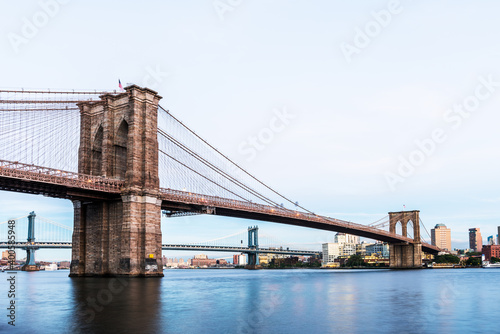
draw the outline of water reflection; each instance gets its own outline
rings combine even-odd
[[[71,331],[83,333],[153,333],[160,332],[160,314],[161,309],[160,302],[161,279],[121,278],[71,278],[70,282],[72,289],[73,309],[71,327]]]

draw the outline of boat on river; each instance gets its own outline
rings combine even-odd
[[[488,261],[483,261],[483,263],[482,267],[485,268],[489,268],[487,269],[494,268],[500,268],[500,262],[495,263],[491,263]]]

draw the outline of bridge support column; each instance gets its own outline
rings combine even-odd
[[[421,244],[389,244],[390,256],[390,267],[395,269],[402,268],[422,268],[422,251]]]
[[[246,264],[245,269],[261,269],[262,267],[259,263],[259,253],[257,252],[258,248],[258,226],[253,226],[255,227],[249,227],[248,230],[248,247],[255,250],[255,252],[253,252],[247,253],[248,257],[247,266]]]
[[[119,197],[101,200],[83,201],[74,201],[74,225],[72,259],[70,276],[137,276],[148,277],[163,276],[161,257],[161,203],[159,192],[157,127],[157,110],[160,97],[152,90],[130,85],[122,95],[102,95],[100,101],[80,103],[81,123],[79,158],[79,172],[123,180],[124,186]]]
[[[35,251],[37,248],[28,246],[26,249],[27,255],[25,266],[24,264],[21,270],[26,271],[38,271],[39,269],[35,262]],[[36,216],[34,211],[29,213],[28,220],[28,238],[27,240],[29,244],[35,243],[35,218]]]
[[[391,233],[396,233],[396,225],[399,223],[402,227],[402,232],[403,236],[407,236],[407,226],[410,221],[413,226],[414,243],[403,243],[391,244],[389,245],[390,255],[390,268],[399,269],[422,268],[422,246],[420,238],[419,215],[418,209],[413,211],[393,212],[389,213],[390,224],[389,229]]]

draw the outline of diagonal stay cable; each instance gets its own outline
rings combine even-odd
[[[188,166],[170,155],[163,151],[164,150],[159,149],[159,151],[183,166],[188,169],[205,179],[213,183],[219,187],[229,192],[245,201],[250,203],[251,201],[235,193],[221,185],[205,176]]]
[[[227,179],[231,182],[255,196],[268,203],[272,205],[279,206],[277,203],[268,198],[254,190],[214,165],[209,161],[202,157],[198,154],[171,136],[166,133],[162,130],[158,128],[158,132],[168,140],[169,140],[186,152],[202,163]]]
[[[292,204],[300,208],[309,213],[314,214],[313,212],[299,205],[273,189],[266,184],[261,181],[241,167],[206,141],[198,135],[183,123],[170,113],[170,112],[159,105],[159,107],[185,128],[187,130],[212,149],[239,169],[256,181],[274,193],[287,201]]]
[[[429,237],[431,240],[432,238],[424,224],[422,220],[422,219],[419,218],[420,222],[420,223],[424,228],[424,229]]]
[[[237,185],[242,188],[256,196],[259,197],[260,194],[226,173],[216,166],[215,166],[206,159],[202,157],[198,154],[162,130],[158,128],[158,133],[168,140],[172,142],[182,150],[192,156],[203,164]],[[265,200],[265,198],[260,198]]]
[[[383,220],[388,218],[388,215],[385,216],[372,223],[368,224],[368,226],[374,226],[379,224],[376,224]]]

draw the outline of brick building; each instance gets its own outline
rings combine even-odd
[[[482,248],[482,252],[485,256],[485,260],[490,261],[492,256],[493,257],[500,258],[500,245],[484,245]]]
[[[209,267],[214,266],[217,264],[217,260],[215,259],[192,259],[192,266],[197,267]]]

